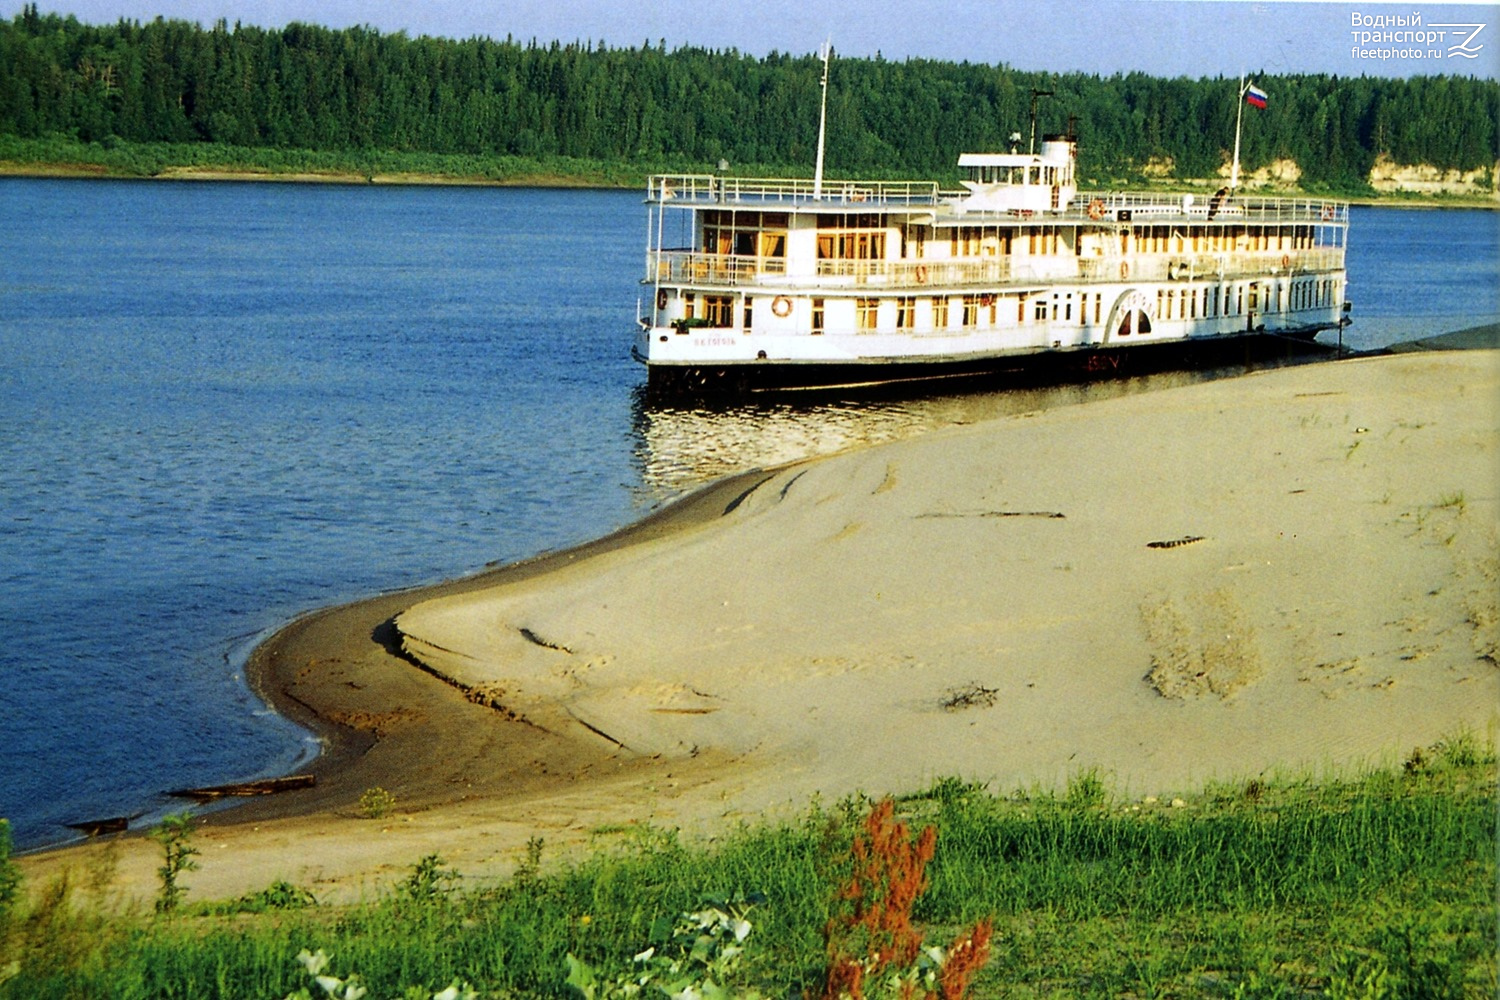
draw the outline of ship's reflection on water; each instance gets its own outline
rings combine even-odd
[[[640,390],[635,401],[636,462],[640,473],[641,502],[656,505],[727,475],[755,468],[768,468],[965,424],[1237,376],[1250,371],[1327,359],[1328,353],[1303,353],[1242,364],[1197,370],[1163,371],[1138,376],[1000,390],[901,395],[889,392],[855,397],[785,395],[725,403],[657,403]]]

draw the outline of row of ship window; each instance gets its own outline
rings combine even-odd
[[[1212,285],[1195,288],[1157,288],[1155,315],[1162,319],[1190,319],[1246,314],[1246,310],[1280,312],[1326,307],[1334,304],[1338,289],[1334,278],[1307,279],[1263,287],[1256,284]],[[1097,324],[1102,321],[1103,294],[1086,292],[1014,297],[985,294],[929,298],[933,329],[947,329],[952,315],[959,315],[962,327],[998,326],[1002,307],[1008,311],[1013,304],[1017,325],[1026,323],[1029,303],[1032,321]],[[701,317],[709,328],[734,327],[735,295],[702,295]],[[862,297],[855,300],[856,328],[862,332],[875,332],[879,327],[880,297]],[[915,329],[918,297],[894,297],[896,332]],[[815,333],[824,330],[824,298],[813,298],[812,328]],[[753,321],[753,300],[745,298],[741,327],[748,331]],[[692,320],[698,312],[698,296],[685,295],[685,318]]]
[[[1311,225],[1294,227],[1250,226],[1234,231],[1210,227],[1188,226],[1186,233],[1174,226],[1152,225],[1118,233],[1122,253],[1202,253],[1237,251],[1284,251],[1312,248],[1316,245]],[[1031,255],[1056,255],[1070,247],[1082,254],[1083,242],[1062,240],[1058,227],[1042,227],[1019,230],[964,226],[950,229],[946,241],[951,258],[1011,254],[1015,245],[1023,242]],[[782,259],[786,255],[786,230],[759,230],[723,226],[704,226],[702,244],[703,252],[717,255]],[[885,260],[887,228],[865,229],[842,229],[817,233],[818,259]],[[901,251],[904,259],[925,259],[912,251],[932,242],[925,227],[905,226]]]

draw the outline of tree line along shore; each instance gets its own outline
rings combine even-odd
[[[622,187],[658,170],[709,170],[726,160],[736,172],[807,172],[818,140],[820,60],[813,54],[748,54],[647,41],[637,48],[478,38],[455,40],[294,23],[278,29],[169,20],[91,25],[29,6],[0,27],[0,158],[11,172],[53,171],[154,177],[192,169],[277,176],[304,174],[356,179],[391,175],[494,183],[561,182]],[[1012,132],[1026,133],[1035,104],[1039,132],[1078,129],[1083,185],[1216,183],[1233,147],[1238,79],[1029,72],[998,66],[922,59],[890,60],[879,57],[834,59],[828,101],[828,170],[839,175],[954,178],[960,152],[1007,148]],[[1492,202],[1500,134],[1500,82],[1452,75],[1396,79],[1300,74],[1254,76],[1273,104],[1245,122],[1241,154],[1247,177],[1316,194],[1376,196],[1404,169],[1425,171],[1423,194]]]

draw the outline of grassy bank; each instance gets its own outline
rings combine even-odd
[[[360,183],[385,182],[602,187],[642,187],[651,172],[682,169],[681,165],[609,163],[561,157],[532,158],[468,156],[394,152],[326,151],[243,147],[211,143],[130,143],[119,141],[84,143],[60,137],[30,140],[0,134],[0,174],[114,178],[192,178],[196,177]]]
[[[1117,801],[1096,774],[1077,775],[1063,793],[994,794],[951,780],[896,804],[910,828],[936,827],[936,847],[913,916],[931,941],[951,941],[959,929],[993,917],[992,953],[969,995],[984,997],[1494,997],[1496,990],[1496,775],[1494,754],[1471,737],[1459,737],[1410,756],[1402,767],[1347,777],[1248,781],[1169,801]],[[596,830],[597,848],[583,861],[552,865],[540,840],[504,882],[477,885],[430,857],[384,898],[351,907],[320,906],[307,891],[283,883],[229,904],[189,903],[165,914],[122,913],[109,899],[110,850],[101,845],[89,870],[26,892],[0,919],[0,997],[281,997],[312,984],[305,966],[328,956],[323,976],[357,977],[370,998],[422,996],[466,983],[481,996],[581,996],[568,977],[599,999],[629,994],[619,984],[654,972],[664,984],[670,957],[684,961],[676,975],[712,978],[735,995],[819,995],[828,962],[824,937],[868,803],[810,808],[799,823],[738,828],[709,844],[685,844],[671,830]],[[684,938],[680,914],[719,914],[691,922]]]
[[[563,157],[470,156],[388,151],[327,151],[249,147],[212,143],[131,143],[114,139],[89,144],[61,136],[33,140],[0,134],[0,175],[119,178],[282,180],[306,182],[452,184],[523,186],[624,188],[644,187],[647,176],[658,173],[708,173],[713,166],[689,161],[603,161]],[[1445,194],[1379,193],[1366,186],[1341,190],[1323,186],[1307,191],[1269,191],[1265,194],[1341,198],[1365,204],[1418,207],[1500,207],[1492,197]],[[1155,190],[1165,193],[1209,193],[1221,182],[1214,180],[1175,181],[1136,176],[1084,180],[1083,187]],[[742,176],[802,176],[810,172],[807,165],[734,164],[733,171]],[[956,189],[958,174],[938,180]],[[868,179],[911,179],[892,174]]]
[[[216,143],[132,143],[114,139],[90,144],[60,136],[35,140],[0,134],[0,175],[119,178],[290,180],[347,183],[405,183],[618,188],[643,188],[649,175],[664,173],[711,173],[715,166],[685,159],[646,159],[607,161],[558,156],[538,157],[460,155],[391,151],[333,151],[247,147]],[[810,173],[810,165],[735,164],[732,172],[746,176],[803,176]],[[907,179],[903,174],[889,173],[871,179]],[[949,181],[957,187],[957,174]]]

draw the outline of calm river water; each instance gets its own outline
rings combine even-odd
[[[712,413],[648,408],[639,391],[644,372],[628,358],[645,232],[640,196],[634,192],[0,180],[0,652],[0,809],[21,848],[69,839],[65,822],[176,809],[163,790],[288,772],[317,750],[304,733],[273,714],[246,689],[241,670],[248,649],[297,613],[581,542],[634,520],[672,496],[724,473],[990,415],[1157,387],[1172,377],[1010,394],[992,393],[863,404],[763,405]],[[1350,266],[1356,322],[1345,341],[1365,348],[1500,319],[1500,213],[1355,209]]]

